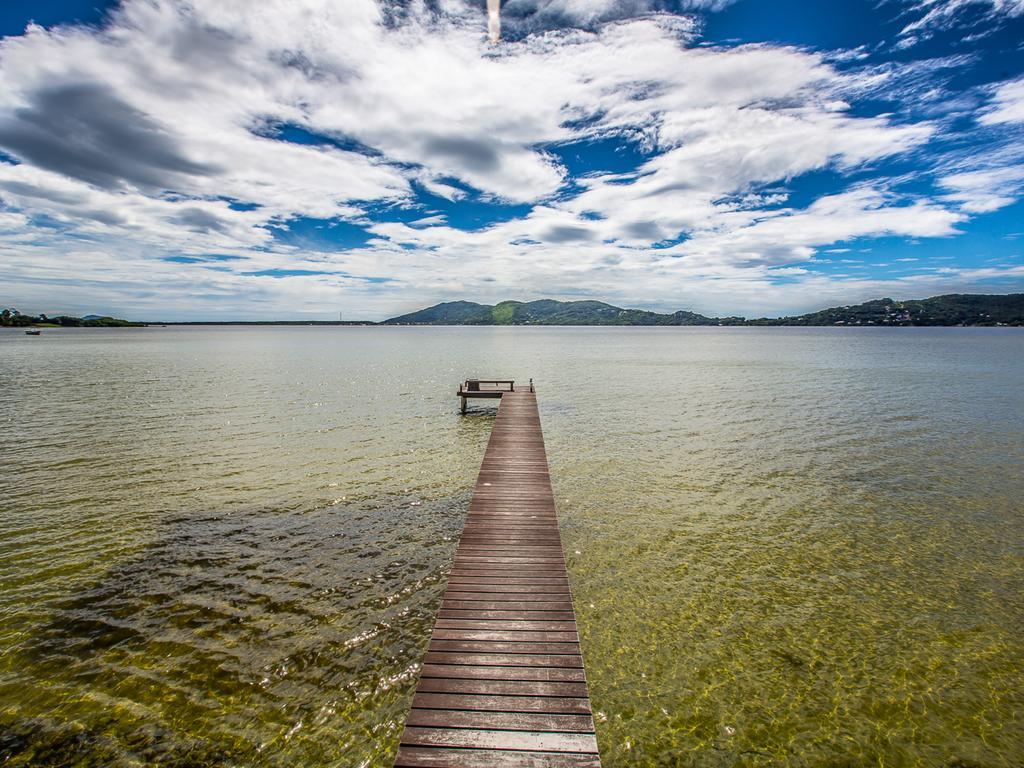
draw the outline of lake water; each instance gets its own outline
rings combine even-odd
[[[530,328],[169,328],[0,332],[0,765],[389,766],[493,418],[493,406],[460,418],[454,387],[465,376],[535,378],[605,766],[1022,766],[1024,754],[1024,332],[1012,329]]]

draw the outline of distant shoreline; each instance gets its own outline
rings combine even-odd
[[[361,327],[382,325],[382,323],[371,321],[315,321],[298,320],[294,321],[142,321],[147,326],[237,326],[350,326]]]
[[[711,317],[685,310],[668,314],[636,309],[625,309],[599,301],[587,300],[567,302],[547,299],[528,302],[504,301],[494,306],[467,301],[446,302],[383,321],[392,325],[476,325],[493,326],[526,325],[571,326],[745,327],[754,326],[780,327],[787,326],[814,327],[844,326],[851,327],[879,327],[1024,326],[1024,294],[949,294],[921,300],[898,301],[890,298],[872,300],[857,305],[834,307],[798,316],[749,318],[737,316]]]
[[[364,322],[296,321],[218,321],[152,322],[146,321],[135,327],[184,327],[188,326],[211,327],[275,326],[280,327],[323,327],[440,328],[597,328],[605,329],[626,328],[636,329],[705,328],[849,328],[857,329],[866,328],[898,329],[903,328],[1022,328],[1022,324],[988,324],[984,323],[966,324],[926,325],[898,324],[836,324],[800,325],[785,323],[752,322],[743,324],[661,325],[636,324],[630,325],[584,324],[561,324],[527,323],[511,325],[496,325],[445,323],[401,323],[368,321]]]
[[[501,325],[421,323],[349,322],[344,323],[296,321],[263,322],[227,321],[222,322],[202,321],[198,322],[139,322],[121,326],[71,326],[37,325],[13,327],[0,327],[0,331],[16,332],[29,329],[46,331],[85,330],[93,331],[158,329],[163,328],[257,328],[261,327],[300,328],[304,327],[381,328],[461,329],[468,328],[534,328],[597,329],[611,331],[618,329],[649,329],[653,330],[692,329],[821,329],[850,330],[963,329],[1022,330],[1024,324],[933,324],[816,324],[762,323],[708,325],[647,325],[643,324],[621,325],[583,324],[529,324]]]
[[[0,316],[0,326],[44,328],[51,327],[302,326],[344,327],[411,326],[461,327],[470,326],[499,327],[517,326],[570,327],[1024,327],[1024,293],[1012,294],[950,294],[918,300],[875,299],[856,305],[833,307],[797,316],[749,318],[739,316],[711,317],[684,310],[668,314],[636,309],[625,309],[598,301],[588,300],[568,302],[548,299],[528,302],[505,301],[493,306],[466,301],[447,302],[378,322],[366,320],[230,320],[148,321],[134,322],[108,316],[89,315],[82,318],[71,316],[23,315],[12,309],[5,309]]]

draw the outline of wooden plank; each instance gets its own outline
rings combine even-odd
[[[407,720],[407,725],[421,727],[439,727],[531,731],[594,733],[594,724],[590,715],[532,713],[471,711],[457,711],[413,708]]]
[[[506,750],[529,750],[553,752],[597,753],[596,737],[592,734],[527,731],[480,730],[456,728],[430,728],[407,725],[402,740],[402,745],[419,746],[442,746],[449,747]]]
[[[530,620],[474,618],[465,617],[455,618],[444,617],[438,619],[435,626],[439,629],[447,629],[466,630],[470,629],[502,631],[547,632],[563,632],[576,633],[576,628],[574,620],[552,620],[536,619]]]
[[[578,635],[576,631],[526,631],[503,629],[443,628],[439,628],[434,631],[432,638],[442,640],[479,640],[509,642],[536,642],[540,643],[555,642],[578,642]]]
[[[461,556],[457,554],[454,562],[455,568],[471,569],[475,566],[479,570],[514,570],[531,571],[539,570],[566,573],[564,562],[558,560],[542,558],[512,558],[492,557],[494,558]],[[540,566],[538,569],[530,566]]]
[[[585,698],[573,697],[545,697],[494,695],[478,695],[454,693],[436,693],[420,692],[413,699],[413,708],[433,708],[457,711],[489,711],[587,714],[591,712],[589,700]]]
[[[492,591],[479,591],[465,592],[455,588],[450,589],[445,595],[445,601],[468,601],[472,602],[493,601],[498,603],[517,602],[563,602],[571,606],[571,597],[568,589],[553,587],[534,587],[532,591],[521,591],[531,587],[511,586],[492,588]]]
[[[488,654],[521,654],[580,655],[580,649],[578,643],[559,643],[555,642],[547,643],[534,643],[507,641],[441,640],[436,638],[431,641],[428,652],[462,652]]]
[[[541,542],[535,546],[548,547],[558,546],[560,541],[558,531],[550,527],[544,528],[512,528],[492,526],[488,528],[477,527],[465,530],[463,534],[463,542],[466,547],[473,547],[478,539],[486,541],[505,539],[515,539],[518,545],[523,539],[537,539]]]
[[[568,584],[566,577],[542,577],[536,576],[516,577],[505,574],[486,578],[472,577],[458,577],[453,570],[450,576],[449,584],[465,585],[469,584],[479,587],[487,586],[502,587],[519,587],[523,586],[540,587],[548,587],[566,585]]]
[[[571,595],[565,578],[532,578],[528,577],[518,578],[493,575],[480,576],[478,581],[469,576],[452,575],[449,583],[453,593],[463,593],[471,590],[477,594],[483,594],[492,593],[497,594],[513,592],[514,593],[557,596],[551,599],[563,599],[563,596]]]
[[[600,768],[597,744],[540,421],[533,392],[505,392],[502,397],[426,655],[421,666],[417,689],[394,764],[399,768]]]
[[[464,543],[467,548],[486,546],[513,546],[551,548],[560,546],[560,540],[557,530],[548,530],[526,527],[517,529],[504,528],[478,529],[469,530],[464,533]]]
[[[465,679],[474,680],[529,681],[558,682],[586,682],[582,668],[572,668],[541,666],[501,666],[489,665],[473,666],[458,664],[440,664],[424,663],[421,669],[421,678],[432,678],[450,680],[460,680]]]
[[[540,555],[563,559],[561,547],[554,536],[539,536],[535,535],[527,536],[515,536],[489,534],[485,535],[478,534],[463,539],[459,549],[459,555],[471,556],[480,553],[506,553],[510,555],[523,557]],[[510,543],[501,543],[502,538],[512,538],[517,540]],[[524,543],[522,539],[536,539],[537,543]]]
[[[497,652],[481,653],[466,653],[429,650],[424,659],[424,664],[474,665],[521,666],[534,666],[583,668],[582,656],[577,655],[562,654],[520,653],[501,653]]]
[[[515,751],[423,748],[401,746],[395,762],[396,768],[600,768],[601,764],[597,756],[593,754],[546,753]]]
[[[550,526],[540,527],[529,527],[523,526],[519,528],[495,525],[486,527],[480,526],[467,527],[463,533],[463,542],[467,547],[472,546],[477,539],[488,541],[504,539],[515,539],[517,544],[524,540],[537,539],[543,542],[538,546],[556,546],[559,541],[559,535],[558,530]]]
[[[442,603],[441,612],[448,612],[451,617],[471,616],[473,618],[505,618],[574,619],[574,614],[567,617],[563,615],[550,615],[532,616],[533,613],[543,612],[560,614],[573,613],[572,603],[567,600],[568,596],[555,596],[549,595],[546,600],[493,600],[448,598]],[[508,612],[525,612],[520,615],[507,616]]]
[[[527,621],[557,621],[574,622],[574,615],[572,611],[516,610],[487,610],[475,609],[467,610],[442,607],[438,614],[438,619],[463,619],[470,621],[490,620]]]
[[[450,679],[444,678],[421,677],[417,690],[426,693],[466,693],[490,695],[553,697],[561,698],[570,697],[583,698],[588,695],[585,683],[560,681]]]
[[[541,548],[543,551],[534,551],[528,548],[524,548],[518,552],[507,547],[495,548],[486,548],[470,544],[464,549],[457,551],[455,557],[455,562],[463,561],[468,562],[481,561],[485,562],[522,564],[539,562],[556,564],[564,566],[564,558],[560,551],[553,551],[550,546]]]
[[[475,534],[464,538],[467,553],[471,551],[476,552],[506,553],[521,552],[527,552],[533,554],[558,554],[551,542],[555,540],[552,536],[533,534],[512,534],[506,533]]]

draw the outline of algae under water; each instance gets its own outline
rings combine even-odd
[[[181,328],[53,330],[40,339],[0,332],[0,442],[0,761],[6,765],[389,766],[494,413],[458,417],[454,386],[465,376],[535,378],[605,766],[1018,766],[1024,763],[1024,392],[1024,333],[1009,329]]]

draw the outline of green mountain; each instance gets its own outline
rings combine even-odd
[[[385,324],[444,325],[718,325],[721,321],[693,313],[681,311],[673,314],[661,314],[642,310],[624,309],[596,301],[573,301],[539,300],[531,302],[505,301],[493,306],[462,301],[443,303],[415,312],[386,320]]]
[[[416,312],[384,321],[387,324],[449,325],[485,325],[494,324],[492,313],[493,307],[466,301],[455,301],[442,303]]]
[[[981,326],[1003,325],[1024,326],[1024,294],[994,295],[950,294],[922,300],[897,301],[887,298],[869,301],[858,305],[832,308],[809,314],[783,318],[750,320],[746,324],[761,325],[793,325],[810,326],[843,325],[932,326],[976,325]]]
[[[506,301],[493,306],[464,301],[448,302],[384,321],[385,324],[430,325],[551,325],[694,326],[727,325],[790,326],[871,325],[891,326],[1024,325],[1024,294],[994,295],[951,294],[922,300],[900,301],[884,298],[853,306],[837,307],[803,315],[779,318],[746,319],[737,317],[713,318],[686,311],[664,314],[641,310],[620,308],[599,301],[570,301],[542,300],[530,302]]]

